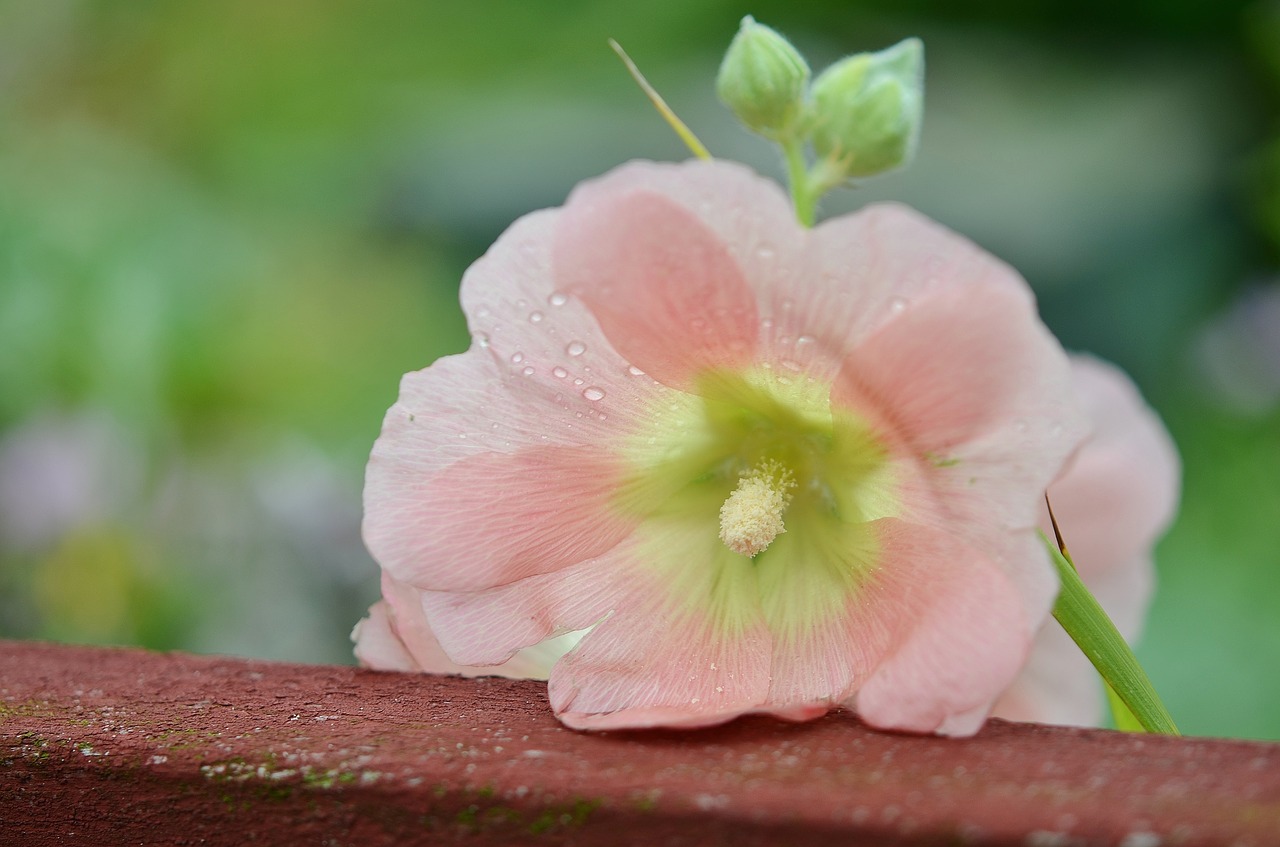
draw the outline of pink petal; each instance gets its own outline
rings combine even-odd
[[[448,591],[478,590],[502,585],[589,559],[608,551],[633,530],[637,519],[618,512],[611,504],[622,472],[618,460],[597,448],[533,447],[514,454],[486,453],[468,457],[431,476],[417,480],[409,463],[399,465],[401,488],[367,511],[366,542],[384,568],[398,579],[427,590]]]
[[[441,647],[425,613],[424,593],[407,584],[398,582],[384,573],[382,583],[385,599],[371,607],[370,617],[358,624],[356,654],[362,665],[385,670],[419,671],[472,677],[489,675],[516,678],[546,679],[552,666],[571,644],[540,643],[519,651],[505,661],[486,667],[455,662]]]
[[[957,539],[988,554],[1018,586],[1030,615],[1037,621],[1048,614],[1058,581],[1041,552],[1025,550],[1035,538],[1017,531],[1037,526],[1038,501],[1088,427],[1074,399],[1066,355],[1037,317],[1026,286],[993,276],[937,286],[877,329],[844,363],[831,400],[865,417],[889,446],[900,472],[900,497],[906,519],[955,534]]]
[[[1031,631],[1020,592],[1000,569],[979,552],[942,533],[889,519],[881,522],[882,590],[877,601],[894,609],[896,645],[856,694],[856,710],[866,722],[879,728],[960,736],[973,735],[981,726],[991,706],[1017,672],[1026,657]]]
[[[1039,631],[1025,666],[1013,683],[1001,696],[992,711],[992,716],[1017,721],[1030,721],[1066,725],[1095,726],[1100,723],[1103,711],[1103,694],[1099,676],[1088,659],[1056,621],[1050,620]]]
[[[474,385],[428,384],[441,402],[450,404],[452,416],[480,430],[494,422],[500,425],[495,432],[473,432],[504,453],[513,435],[524,441],[538,439],[550,443],[609,443],[627,431],[666,390],[649,378],[637,374],[610,343],[586,305],[557,287],[552,275],[552,248],[557,232],[565,226],[563,209],[532,213],[516,221],[464,275],[460,295],[474,342],[467,356],[474,360],[475,372],[467,375]],[[462,388],[463,397],[481,399],[476,387],[497,380],[501,382],[496,402],[476,403],[457,402],[453,391]],[[423,372],[428,378],[440,363]]]
[[[1055,512],[1075,562],[1087,583],[1092,576],[1143,562],[1156,539],[1167,529],[1176,511],[1179,495],[1180,464],[1175,446],[1156,414],[1148,407],[1131,381],[1117,368],[1093,358],[1078,356],[1072,358],[1073,385],[1095,427],[1092,435],[1049,490]],[[1043,514],[1042,525],[1048,528],[1047,514]]]
[[[1165,428],[1122,371],[1094,358],[1072,357],[1073,385],[1096,428],[1050,491],[1055,513],[1083,580],[1125,637],[1131,640],[1139,633],[1155,580],[1149,549],[1171,521],[1179,495],[1179,463],[1176,450]],[[1012,719],[1076,725],[1096,725],[1101,718],[1102,691],[1097,672],[1055,621],[1048,621],[1039,633],[1026,667],[998,704],[994,714]],[[1052,535],[1046,512],[1041,518],[1041,528]]]
[[[656,192],[637,188],[620,192],[608,177],[581,185],[571,194],[555,237],[555,273],[562,289],[587,304],[612,346],[630,362],[660,382],[673,387],[687,387],[698,374],[710,369],[739,367],[753,358],[757,328],[756,302],[738,264],[718,237],[686,208]]]
[[[355,643],[355,656],[362,666],[381,670],[416,671],[421,669],[392,628],[389,609],[386,601],[379,601],[370,608],[368,617],[358,622],[352,633],[352,639]]]
[[[398,402],[389,410],[367,470],[364,537],[375,558],[396,577],[436,591],[487,588],[599,554],[627,531],[606,508],[615,472],[610,460],[588,445],[613,446],[670,391],[647,377],[633,375],[583,305],[555,292],[550,279],[550,245],[558,213],[537,213],[517,221],[465,275],[462,295],[477,342],[468,353],[439,360],[428,369],[405,376]],[[578,452],[554,453],[555,446],[580,448]]]
[[[655,726],[693,727],[717,724],[747,712],[761,710],[769,685],[770,634],[761,617],[751,569],[719,543],[714,526],[664,532],[662,544],[639,547],[626,575],[628,594],[612,615],[600,623],[556,665],[549,682],[549,699],[560,720],[572,728],[601,730]],[[748,606],[738,602],[744,597],[751,598]]]
[[[495,665],[509,660],[515,652],[565,632],[587,629],[618,608],[626,593],[632,556],[629,543],[624,543],[601,558],[578,563],[552,573],[534,576],[486,591],[470,592],[422,592],[418,599],[444,649],[459,662],[469,665]]]

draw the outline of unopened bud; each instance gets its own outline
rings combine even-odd
[[[782,36],[770,28],[757,23],[751,16],[746,15],[721,64],[717,80],[717,93],[720,98],[749,129],[771,138],[777,138],[787,133],[802,113],[805,87],[810,77],[809,67],[797,50]]]
[[[919,39],[909,38],[883,51],[850,56],[831,66],[813,82],[810,118],[811,139],[817,154],[840,167],[845,178],[865,177],[886,172],[907,164],[914,152],[921,124],[923,93],[923,46]]]

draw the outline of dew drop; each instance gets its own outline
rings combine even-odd
[[[594,386],[590,386],[585,389],[582,392],[583,397],[591,402],[602,400],[605,396],[605,392],[599,388]]]
[[[543,313],[539,311],[534,311],[529,314],[528,320],[532,323],[538,323],[542,321],[544,317]]]
[[[793,372],[798,372],[801,370],[801,366],[797,361],[789,359],[783,359],[780,363],[785,368]]]
[[[568,372],[563,367],[557,366],[552,369],[552,374],[557,378],[563,379],[568,376]]]
[[[550,295],[548,299],[549,304],[556,307],[563,306],[567,301],[567,296],[561,293],[557,292]]]
[[[521,370],[524,376],[531,376],[535,374],[535,370],[532,366],[527,366]]]
[[[775,254],[775,250],[769,245],[760,246],[757,251],[759,258],[767,260],[773,258]]]
[[[633,365],[628,367],[628,373],[633,376],[641,376],[645,375],[645,372]]]
[[[566,347],[566,351],[568,355],[576,357],[582,355],[586,350],[586,346],[582,342],[574,340],[570,342]]]
[[[511,355],[510,360],[513,364],[517,364],[521,363],[524,359],[524,354],[520,352],[516,352]]]
[[[889,308],[891,314],[898,314],[904,311],[907,306],[907,302],[904,298],[897,297],[890,299]]]
[[[585,381],[581,378],[574,378],[573,382],[575,386],[579,386],[583,385]]]
[[[517,300],[517,307],[524,310],[528,305],[528,301],[522,298]]]
[[[490,344],[490,339],[487,333],[481,332],[476,332],[473,337],[478,346],[482,348],[487,348]]]
[[[812,336],[808,335],[801,335],[796,340],[796,345],[797,349],[803,348],[816,343],[816,339]]]

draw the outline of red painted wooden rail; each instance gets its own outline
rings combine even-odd
[[[423,676],[139,651],[0,641],[0,844],[7,845],[410,845],[443,843],[593,845],[1013,844],[1033,846],[1280,845],[1280,744],[1152,737],[993,722],[974,739],[952,740],[876,733],[842,712],[802,726],[755,717],[703,731],[579,734],[560,727],[548,711],[543,683]]]

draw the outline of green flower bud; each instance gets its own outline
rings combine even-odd
[[[839,168],[845,178],[865,177],[886,172],[907,164],[914,153],[921,125],[923,93],[923,45],[919,39],[909,38],[883,51],[850,56],[831,66],[815,80],[811,90],[812,102],[809,112],[812,144],[816,153]]]
[[[777,138],[789,132],[803,110],[804,91],[811,72],[804,59],[786,39],[770,28],[759,24],[750,16],[746,15],[722,62],[716,84],[718,96],[750,130],[772,138]]]

